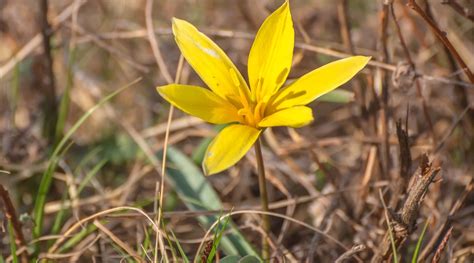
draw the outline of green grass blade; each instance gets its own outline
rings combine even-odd
[[[93,224],[89,224],[79,232],[62,245],[58,251],[59,253],[63,253],[66,252],[71,249],[80,242],[86,237],[90,234],[97,230],[97,227]]]
[[[13,226],[10,220],[8,220],[8,230],[9,234],[10,250],[13,260],[12,262],[14,263],[18,263],[17,249],[15,241],[14,231]]]
[[[173,229],[171,229],[166,232],[170,231],[172,236],[175,241],[176,242],[174,242],[180,254],[181,258],[185,263],[189,263],[189,260],[177,238],[172,230]]]
[[[55,170],[61,153],[67,142],[71,137],[84,122],[99,108],[115,96],[126,89],[138,82],[141,79],[137,79],[129,84],[113,92],[100,101],[93,107],[86,112],[73,126],[65,135],[58,144],[50,157],[50,161],[46,170],[42,176],[38,192],[36,196],[34,208],[33,213],[35,222],[35,226],[33,232],[35,238],[39,237],[42,231],[43,224],[44,208],[46,200],[47,195],[49,191],[53,176]]]
[[[429,219],[428,219],[425,224],[423,228],[419,238],[418,237],[417,245],[416,245],[414,253],[412,257],[412,263],[417,263],[419,254],[421,248],[422,242],[428,226],[429,224]]]
[[[64,205],[68,195],[68,191],[64,191],[62,197],[61,205],[61,209],[59,211],[56,215],[54,220],[51,232],[51,234],[55,235],[58,234],[61,229],[61,225],[65,216],[66,216],[67,210]],[[48,242],[48,247],[54,243],[54,240],[52,240]]]
[[[80,184],[77,190],[77,194],[79,197],[79,195],[92,178],[99,172],[108,161],[107,159],[103,159],[93,167],[86,175]]]
[[[168,159],[170,163],[167,168],[168,176],[166,177],[172,185],[180,198],[191,211],[216,210],[222,210],[223,207],[219,197],[201,171],[189,158],[173,147],[168,147]],[[240,255],[242,256],[249,255],[259,256],[254,249],[246,240],[238,230],[238,228],[230,221],[226,230],[231,230],[229,234],[222,237],[220,244],[223,251],[228,255]],[[218,218],[217,214],[208,216],[200,216],[196,219],[206,227],[210,227]],[[190,202],[187,200],[194,200],[194,202]]]
[[[65,209],[64,204],[68,196],[68,192],[66,191],[65,190],[62,197],[61,208],[57,214],[56,215],[51,232],[51,234],[58,234],[61,228],[61,222],[62,224],[64,218],[67,213],[68,209]],[[93,167],[91,171],[87,173],[85,177],[82,181],[77,190],[77,195],[79,196],[83,189],[87,184],[93,176],[95,176],[100,169],[107,163],[107,160],[103,159],[103,160]],[[49,242],[49,245],[53,244],[53,242]],[[86,157],[89,156],[88,154]]]
[[[74,74],[73,76],[73,65],[75,61],[76,55],[76,49],[74,48],[69,50],[69,58],[67,68],[67,80],[65,89],[60,101],[59,109],[58,118],[56,125],[55,139],[55,143],[58,143],[60,140],[64,131],[65,123],[66,123],[69,111],[70,99],[70,90],[73,85]]]
[[[216,230],[216,231],[213,243],[212,248],[207,259],[207,263],[211,263],[214,258],[214,257],[217,252],[219,244],[222,238],[223,234],[226,229],[230,219],[230,217],[226,217],[226,219],[220,228]],[[221,218],[219,218],[219,224],[220,226],[220,222]]]

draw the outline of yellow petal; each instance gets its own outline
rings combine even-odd
[[[258,124],[259,128],[260,127],[287,126],[296,128],[304,126],[308,124],[313,121],[313,116],[311,108],[304,106],[295,106],[297,107],[292,107],[278,111],[268,116],[261,120]]]
[[[204,173],[207,175],[211,175],[223,171],[236,163],[245,155],[257,139],[261,131],[249,126],[238,124],[233,124],[225,128],[216,136],[208,147],[205,156],[203,164]]]
[[[236,110],[233,105],[214,94],[213,92],[207,89],[195,86],[187,85],[172,84],[164,86],[157,87],[157,90],[160,95],[170,103],[179,109],[189,114],[200,118],[208,122],[218,124],[228,123],[238,121],[239,117]]]
[[[268,100],[273,93],[280,88],[287,78],[291,66],[294,46],[294,30],[288,0],[285,3],[267,18],[259,29],[250,51],[248,62],[248,70],[249,82],[253,98],[259,101]]]
[[[327,93],[347,82],[366,66],[366,65],[371,58],[362,56],[355,56],[338,60],[325,65],[310,72],[303,76],[287,87],[279,91],[271,101],[269,107],[275,110],[282,109],[298,105],[306,105],[322,95]]]
[[[225,53],[210,39],[202,33],[197,30],[193,25],[183,20],[173,18],[173,23],[172,27],[176,42],[179,47],[181,52],[188,62],[211,90],[221,97],[233,102],[234,103],[240,103],[242,96],[248,101],[250,95],[248,86],[241,74]]]

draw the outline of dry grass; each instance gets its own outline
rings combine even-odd
[[[430,1],[316,1],[290,0],[296,34],[295,62],[289,78],[295,78],[327,62],[354,54],[373,56],[369,67],[342,88],[348,92],[314,102],[315,122],[301,129],[276,128],[265,132],[262,140],[270,203],[271,234],[266,235],[261,226],[256,163],[253,150],[235,166],[221,174],[203,179],[199,163],[202,149],[218,128],[173,109],[155,93],[155,86],[175,82],[202,85],[202,81],[182,59],[171,35],[171,17],[176,16],[190,21],[213,38],[228,54],[242,72],[246,72],[247,55],[255,32],[262,21],[281,1],[232,1],[70,0],[66,1],[0,0],[0,184],[0,262],[24,262],[36,258],[64,262],[115,262],[120,260],[138,262],[201,260],[207,258],[215,248],[218,260],[229,254],[235,244],[251,244],[258,252],[262,233],[268,239],[272,253],[271,262],[394,262],[393,245],[400,262],[411,262],[424,224],[429,220],[418,258],[420,262],[474,262],[473,188],[474,156],[474,86],[471,72],[474,68],[474,26],[470,0]],[[46,190],[42,219],[36,218],[40,188]],[[132,83],[113,97],[100,103],[107,95]],[[50,188],[44,181],[48,174],[51,178]],[[216,241],[221,233],[223,237],[217,249]]]

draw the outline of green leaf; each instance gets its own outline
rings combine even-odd
[[[219,197],[198,167],[189,158],[173,147],[169,147],[167,153],[168,160],[170,161],[167,168],[168,176],[166,177],[173,186],[178,195],[190,211],[224,210]],[[220,244],[223,251],[228,255],[240,255],[242,256],[249,255],[259,256],[254,249],[246,240],[238,230],[238,228],[230,221],[226,230],[231,230],[230,233],[222,237]],[[208,216],[198,216],[197,219],[202,225],[208,228],[220,218],[216,215],[210,215]]]
[[[241,258],[240,256],[234,255],[230,255],[232,256],[227,256],[221,259],[220,262],[221,263],[238,263]]]
[[[244,257],[237,262],[240,263],[261,263],[262,261],[258,258],[254,256],[250,255],[248,255]]]
[[[353,92],[341,89],[336,89],[324,95],[317,99],[319,101],[329,102],[336,103],[341,103],[343,104],[348,103],[354,101],[354,94]]]

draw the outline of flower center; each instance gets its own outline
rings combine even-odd
[[[242,117],[242,124],[243,124],[256,128],[258,128],[258,124],[265,116],[265,111],[266,103],[262,101],[260,102],[254,103],[250,105],[246,105],[238,111],[238,115]]]

